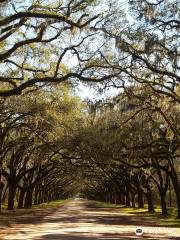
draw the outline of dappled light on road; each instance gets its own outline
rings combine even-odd
[[[12,224],[9,227],[7,233],[7,228],[2,230],[0,234],[0,239],[7,240],[78,240],[108,240],[139,239],[134,232],[137,226],[142,226],[143,228],[144,234],[142,239],[152,240],[157,239],[165,240],[172,239],[178,239],[178,228],[157,227],[156,223],[144,217],[129,215],[121,212],[121,210],[106,208],[99,208],[88,205],[88,201],[76,200],[77,201],[72,201],[59,208],[56,212],[43,218],[38,221]]]

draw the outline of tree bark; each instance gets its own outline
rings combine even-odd
[[[9,188],[8,201],[8,208],[6,209],[11,210],[15,209],[14,208],[14,201],[16,193],[16,191],[17,187],[15,183],[11,181],[9,181],[8,184]]]
[[[25,194],[27,192],[23,189],[21,189],[20,192],[18,203],[18,209],[24,208],[23,207]]]
[[[171,181],[169,179],[169,206],[172,207],[172,194],[171,185]]]
[[[26,193],[25,202],[24,207],[27,208],[32,208],[33,195],[33,191],[34,189],[33,188],[29,188]]]
[[[134,209],[136,207],[135,202],[135,196],[132,192],[131,194],[131,198],[132,206]]]
[[[148,205],[148,212],[155,212],[154,207],[152,195],[152,193],[148,193],[146,194]]]
[[[35,188],[34,201],[34,205],[37,205],[38,204],[38,200],[39,190],[37,186]]]
[[[126,187],[126,206],[130,207],[131,206],[130,201],[130,193],[128,187]]]
[[[166,200],[165,201],[166,194],[163,192],[161,192],[160,195],[161,201],[162,215],[167,215],[168,213],[167,209]]]
[[[139,189],[138,187],[138,192],[137,190],[138,196],[138,208],[144,208],[144,203],[143,192],[140,187]]]
[[[4,184],[0,179],[0,211],[1,213],[2,205],[2,194],[4,186]]]
[[[177,218],[180,219],[180,186],[177,175],[176,175],[172,173],[170,174],[171,178],[175,193],[176,197],[176,201],[178,210],[178,213]]]

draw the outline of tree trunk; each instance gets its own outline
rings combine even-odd
[[[172,207],[172,194],[171,185],[171,181],[169,179],[169,206]]]
[[[11,210],[15,209],[14,208],[14,201],[16,193],[17,186],[16,185],[16,184],[10,181],[8,183],[9,188],[8,201],[8,208],[6,209]]]
[[[169,176],[171,176],[171,178],[174,189],[176,197],[177,206],[178,210],[178,213],[177,218],[180,219],[180,188],[177,175],[174,175],[173,173]]]
[[[131,198],[132,206],[133,208],[137,207],[135,205],[135,196],[132,192],[131,194]]]
[[[52,193],[50,191],[48,197],[48,202],[51,202],[52,200]]]
[[[121,193],[118,192],[117,199],[117,204],[122,204],[122,198]]]
[[[122,193],[121,196],[121,204],[125,205],[125,193]]]
[[[18,209],[24,208],[23,207],[25,194],[27,192],[23,189],[21,189],[20,192],[18,203]]]
[[[0,181],[0,211],[1,213],[2,205],[2,194],[4,186],[4,183]]]
[[[3,203],[5,203],[7,198],[8,185],[7,183],[3,190],[1,201]]]
[[[33,190],[33,188],[29,188],[26,193],[25,202],[24,207],[27,208],[32,208],[33,193],[34,188]]]
[[[38,204],[41,204],[42,202],[42,190],[40,190],[38,196]]]
[[[126,188],[126,206],[130,207],[131,206],[130,203],[130,193],[128,188]]]
[[[138,196],[138,208],[144,208],[144,204],[143,193],[141,189],[142,188],[138,188],[138,192],[137,190]]]
[[[161,201],[162,215],[167,215],[168,214],[167,210],[166,201],[165,199],[166,195],[164,192],[161,192],[160,195]]]
[[[39,190],[37,186],[35,189],[34,201],[34,205],[37,205],[38,204],[38,200]]]
[[[152,192],[151,187],[148,182],[147,185],[147,191],[146,195],[148,204],[148,212],[154,212],[153,196]]]
[[[4,186],[4,183],[2,181],[2,161],[0,161],[0,211],[1,213],[2,205],[2,194]]]
[[[155,212],[154,207],[153,201],[152,194],[148,193],[149,194],[146,194],[148,205],[148,212]]]

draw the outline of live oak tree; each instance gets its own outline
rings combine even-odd
[[[170,175],[176,193],[177,203],[179,206],[179,184],[178,168],[175,163],[179,155],[179,142],[180,140],[178,118],[180,108],[179,107],[179,46],[178,42],[180,25],[179,18],[179,11],[180,1],[143,1],[139,1],[129,1],[129,8],[133,12],[133,16],[129,15],[130,20],[125,22],[125,24],[119,24],[119,18],[114,18],[102,27],[95,27],[94,30],[102,32],[108,40],[106,44],[115,44],[117,50],[108,55],[105,51],[101,51],[101,55],[108,65],[115,69],[120,69],[119,79],[115,81],[105,81],[104,88],[111,86],[123,89],[127,96],[129,102],[134,95],[136,99],[143,100],[138,104],[128,104],[122,107],[123,111],[134,110],[138,110],[124,121],[126,123],[141,115],[146,115],[149,110],[153,117],[147,120],[152,124],[149,129],[149,134],[154,134],[155,130],[159,132],[158,139],[155,140],[158,147],[166,151],[165,157],[169,169],[164,168],[163,172],[163,176]],[[137,95],[136,90],[128,86],[136,85],[137,82],[144,88],[150,88],[152,92],[148,99],[144,98],[144,94],[142,88]],[[117,123],[112,122],[112,128],[116,129]],[[134,135],[134,130],[132,127],[129,134]],[[180,216],[180,209],[178,205],[178,218]],[[165,184],[164,192],[167,189],[167,184]],[[138,154],[137,148],[133,153]],[[164,166],[160,165],[162,171]],[[161,171],[158,176],[161,178]],[[159,159],[156,164],[160,164]],[[137,160],[137,165],[141,162]],[[139,154],[141,159],[143,155]],[[144,135],[139,134],[144,138]],[[113,145],[113,151],[115,150]]]
[[[180,81],[179,70],[179,57],[180,53],[179,46],[179,32],[180,26],[179,15],[180,1],[145,1],[138,0],[140,1],[129,1],[129,6],[126,8],[129,9],[129,21],[127,20],[124,25],[122,24],[118,24],[119,19],[113,19],[101,28],[96,28],[96,30],[102,31],[109,40],[111,44],[115,43],[118,53],[117,53],[110,57],[106,56],[102,51],[102,55],[111,66],[115,69],[119,68],[122,71],[118,82],[114,82],[114,86],[123,87],[135,81],[151,87],[157,93],[168,96],[171,100],[180,103],[179,92],[175,91],[179,86]]]
[[[98,82],[110,78],[117,77],[118,71],[112,71],[102,60],[99,51],[102,47],[105,41],[102,37],[94,32],[93,27],[101,25],[106,21],[106,17],[110,14],[100,10],[99,5],[103,5],[102,1],[92,0],[73,0],[55,1],[51,0],[45,1],[33,0],[19,1],[8,1],[0,2],[1,11],[0,26],[1,30],[0,37],[0,88],[1,86],[0,96],[8,96],[20,94],[27,91],[42,87],[49,82],[61,83],[67,80],[80,80],[86,82]]]
[[[4,176],[8,185],[8,209],[13,209],[15,197],[19,192],[19,202],[18,207],[21,208],[24,201],[25,207],[31,207],[33,199],[33,193],[36,186],[44,181],[44,178],[49,179],[54,173],[54,178],[59,178],[59,182],[56,184],[61,184],[62,169],[65,168],[63,158],[60,154],[65,148],[64,139],[75,130],[77,125],[81,123],[83,114],[82,112],[83,107],[78,98],[70,95],[70,89],[68,85],[63,85],[60,89],[53,87],[43,92],[29,93],[28,95],[19,97],[11,97],[5,100],[4,105],[5,110],[1,112],[2,124],[2,129],[4,133],[6,132],[5,138],[2,145],[1,162],[2,175]]]
[[[176,193],[176,203],[179,210],[179,198],[178,183],[174,184],[174,179],[178,179],[178,167],[175,159],[176,159],[179,153],[178,143],[174,133],[159,110],[163,111],[167,118],[170,118],[173,123],[174,128],[179,129],[178,112],[178,104],[170,103],[168,97],[161,97],[150,88],[145,90],[140,84],[136,86],[127,88],[125,92],[121,94],[109,104],[109,100],[103,104],[103,101],[96,110],[96,115],[94,118],[94,112],[90,110],[90,115],[92,115],[93,121],[91,121],[91,116],[87,118],[87,123],[75,134],[67,147],[72,154],[79,157],[72,161],[72,164],[78,168],[83,169],[84,174],[81,179],[85,179],[85,183],[82,188],[83,194],[87,193],[88,197],[98,200],[125,203],[129,206],[131,204],[135,207],[137,197],[139,207],[143,207],[144,199],[147,199],[149,211],[154,211],[154,206],[153,201],[154,191],[159,193],[155,198],[160,200],[162,208],[162,214],[167,214],[166,197],[170,181]],[[91,102],[90,109],[94,109]]]

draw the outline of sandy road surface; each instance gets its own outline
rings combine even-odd
[[[53,212],[39,220],[35,218],[32,220],[23,222],[23,220],[19,223],[11,223],[10,226],[5,228],[1,227],[0,232],[0,240],[123,240],[130,239],[165,240],[173,239],[176,240],[180,239],[180,229],[174,228],[159,227],[154,221],[144,217],[129,215],[122,213],[120,209],[100,208],[95,207],[87,201],[83,200],[75,200],[67,203],[63,206],[59,207],[56,212]],[[137,226],[142,226],[144,233],[143,237],[135,237],[134,231]]]

